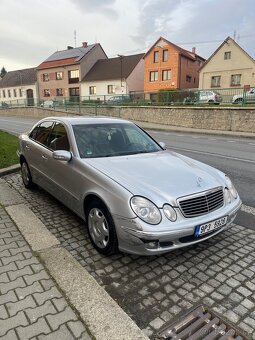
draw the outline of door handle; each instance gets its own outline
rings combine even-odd
[[[42,159],[44,160],[48,160],[48,158],[44,155],[42,155]]]

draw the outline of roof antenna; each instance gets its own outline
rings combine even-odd
[[[234,41],[236,41],[236,34],[237,34],[235,29],[234,32]]]
[[[76,49],[76,30],[74,30],[74,43]]]

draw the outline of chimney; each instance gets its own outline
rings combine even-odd
[[[73,49],[73,47],[71,46],[67,46],[67,50]]]
[[[195,54],[196,54],[196,47],[192,47],[192,53]]]
[[[88,43],[86,42],[82,42],[82,47],[86,48],[88,45]]]

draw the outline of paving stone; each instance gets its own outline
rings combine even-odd
[[[26,285],[26,284],[21,276],[15,280],[7,283],[2,283],[0,287],[0,290],[1,294],[5,294],[9,291],[19,287],[25,287]]]
[[[243,322],[252,327],[252,329],[254,329],[255,319],[251,318],[252,317],[248,317],[244,319]]]
[[[9,271],[13,271],[17,270],[17,267],[15,263],[14,262],[7,265],[1,266],[0,267],[0,274],[4,273],[8,273]]]
[[[77,320],[78,321],[73,321],[67,322],[67,326],[71,331],[74,336],[75,339],[82,337],[82,339],[87,340],[91,340],[91,337],[88,335],[82,322]],[[54,338],[53,340],[55,340]]]
[[[65,340],[70,340],[75,339],[69,330],[65,325],[61,325],[59,329],[47,335],[42,335],[38,336],[38,339],[41,340],[54,340],[58,339]]]
[[[24,312],[20,311],[22,312],[20,312],[14,316],[7,319],[0,319],[0,337],[5,335],[10,329],[13,329],[19,326],[24,326],[28,325],[28,321],[26,317],[25,316]],[[21,339],[23,340],[23,338]]]
[[[237,305],[239,306],[235,307],[233,311],[239,315],[242,316],[246,315],[248,313],[248,309],[241,305]]]
[[[247,298],[245,299],[240,303],[248,309],[250,309],[254,308],[255,304],[250,300]]]
[[[18,287],[20,288],[15,289],[16,294],[18,295],[19,299],[22,299],[27,296],[32,294],[35,293],[43,292],[44,290],[39,282],[35,282],[31,285],[23,288]]]
[[[10,291],[6,294],[1,294],[0,297],[0,305],[10,302],[14,302],[19,300],[18,299],[14,292],[15,291]]]
[[[33,323],[39,319],[40,317],[52,314],[56,314],[57,312],[57,311],[51,301],[46,301],[44,304],[38,307],[33,308],[29,308],[25,310],[25,313],[29,319],[30,323]]]
[[[150,322],[149,325],[152,327],[156,330],[160,329],[163,325],[164,325],[165,321],[158,317],[157,318]]]
[[[239,287],[237,290],[239,293],[246,297],[249,297],[252,293],[252,292],[244,287]]]
[[[35,336],[42,334],[44,334],[44,336],[47,334],[51,333],[51,330],[46,322],[44,318],[40,318],[38,321],[25,327],[17,327],[16,332],[17,330],[18,335],[22,340],[26,340],[30,339]]]
[[[24,259],[24,255],[21,253],[17,254],[15,256],[5,257],[1,258],[1,259],[3,263],[3,265],[7,265],[13,262],[19,261],[23,261]]]
[[[62,295],[59,291],[55,286],[54,286],[49,289],[49,290],[42,292],[35,292],[34,291],[33,296],[37,304],[40,305],[44,304],[45,301],[50,300],[54,298],[60,298],[62,297]],[[57,302],[58,299],[56,299]]]
[[[234,324],[235,324],[240,320],[240,316],[237,315],[237,314],[230,310],[229,310],[225,312],[224,315],[226,317]]]
[[[63,311],[59,313],[54,315],[46,316],[46,318],[48,322],[52,329],[53,330],[57,330],[60,325],[65,323],[69,321],[75,321],[77,318],[73,311],[72,311],[70,307],[66,307]]]
[[[19,270],[15,271],[10,271],[8,274],[10,278],[11,281],[13,281],[17,279],[19,277],[23,277],[25,275],[29,275],[33,274],[33,272],[31,268],[32,267],[27,266]]]
[[[3,340],[20,340],[17,336],[14,330],[12,329],[6,333],[3,338]]]
[[[6,309],[4,305],[0,305],[0,319],[7,319],[8,318],[8,314]]]
[[[0,275],[0,285],[2,283],[6,283],[10,281],[8,275],[7,277],[7,273],[3,273],[1,274]]]
[[[30,285],[37,281],[45,279],[49,279],[49,275],[47,274],[45,270],[41,270],[40,272],[35,274],[29,275],[25,275],[24,277],[25,283],[26,281],[27,285]]]
[[[32,296],[27,296],[27,297],[17,302],[12,302],[6,303],[6,307],[11,317],[12,316],[18,313],[16,312],[23,311],[28,308],[32,308],[36,307],[36,304]]]

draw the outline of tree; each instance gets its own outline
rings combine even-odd
[[[4,66],[3,66],[0,73],[0,78],[3,78],[7,72]]]

